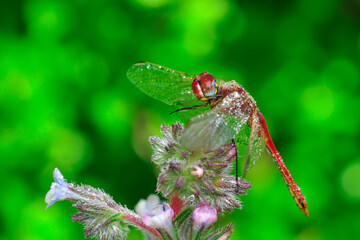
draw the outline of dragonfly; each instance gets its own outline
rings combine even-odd
[[[290,193],[299,208],[308,218],[309,214],[306,200],[285,165],[271,138],[264,116],[259,110],[253,97],[238,83],[234,80],[230,81],[226,81],[216,77],[206,72],[199,74],[191,74],[178,71],[155,64],[147,62],[138,62],[128,69],[127,76],[132,83],[148,95],[169,105],[178,106],[182,107],[173,112],[203,108],[208,107],[208,110],[191,118],[187,124],[180,143],[185,147],[191,151],[210,151],[218,148],[232,140],[238,142],[247,144],[247,150],[244,167],[242,174],[242,178],[244,178],[248,170],[254,165],[256,161],[262,154],[265,149],[270,154],[280,173]],[[204,103],[199,105],[199,101]]]

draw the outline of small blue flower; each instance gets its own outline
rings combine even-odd
[[[157,195],[153,194],[150,194],[146,200],[142,199],[139,201],[135,207],[135,212],[141,216],[139,217],[141,217],[146,214],[147,215],[151,215],[151,210],[152,212],[153,207],[160,204],[160,199]]]
[[[175,237],[174,233],[172,219],[174,215],[174,211],[173,210],[168,203],[161,203],[161,204],[154,206],[150,214],[146,214],[142,216],[142,219],[145,224],[151,227],[157,228],[157,229],[166,231],[170,236]]]
[[[69,188],[68,184],[61,173],[57,168],[55,168],[53,173],[54,181],[56,182],[53,182],[50,189],[46,195],[45,200],[46,204],[47,202],[48,204],[45,209],[46,209],[53,205],[55,202],[60,201],[67,199],[79,199],[82,197],[77,194],[71,191]]]

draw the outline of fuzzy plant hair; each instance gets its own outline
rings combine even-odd
[[[54,180],[49,191],[46,195],[45,200],[48,208],[58,201],[67,200],[73,202],[73,206],[80,211],[71,218],[76,222],[83,223],[85,230],[85,238],[96,238],[101,240],[126,239],[130,224],[143,232],[145,239],[152,240],[156,239],[163,240],[174,239],[178,240],[193,239],[221,240],[229,239],[233,231],[233,224],[223,227],[213,227],[217,221],[225,212],[229,212],[236,208],[241,209],[241,203],[237,196],[246,194],[251,185],[243,180],[236,182],[236,178],[230,174],[232,170],[232,165],[236,155],[236,144],[228,143],[213,151],[201,152],[190,152],[179,143],[185,128],[181,124],[177,123],[170,126],[161,125],[161,137],[150,137],[150,143],[153,149],[152,161],[160,170],[156,190],[167,200],[161,201],[158,195],[152,194],[145,199],[140,200],[133,211],[115,202],[110,195],[99,189],[86,185],[75,185],[66,181],[60,171],[56,168],[53,173]]]

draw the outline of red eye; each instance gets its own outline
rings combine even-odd
[[[192,88],[193,92],[197,98],[197,99],[201,100],[204,96],[201,89],[199,79],[198,81],[196,77],[192,83]]]
[[[215,77],[210,74],[206,73],[201,77],[200,81],[200,85],[203,93],[205,97],[213,97],[216,93],[216,82]]]
[[[203,101],[207,101],[216,94],[216,81],[214,77],[214,76],[205,72],[195,77],[194,81],[192,83],[192,89],[195,95],[199,100]]]

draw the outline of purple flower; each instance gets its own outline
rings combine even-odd
[[[45,209],[46,209],[53,205],[55,202],[60,201],[67,199],[79,199],[83,198],[79,195],[75,193],[70,190],[68,184],[61,173],[57,168],[55,168],[53,173],[54,181],[56,182],[53,182],[50,189],[46,195],[45,200],[46,204],[47,202],[48,204]]]
[[[225,144],[218,149],[212,151],[198,152],[193,152],[189,151],[178,142],[181,142],[182,134],[185,130],[184,126],[178,123],[170,127],[162,126],[161,131],[163,137],[152,137],[150,140],[153,150],[152,160],[160,169],[156,191],[160,193],[166,198],[170,199],[177,195],[184,203],[186,207],[198,206],[203,202],[215,208],[217,212],[221,214],[236,208],[241,208],[241,204],[237,196],[246,194],[250,185],[242,179],[237,184],[235,177],[231,175],[237,151],[237,146],[232,143]],[[192,195],[195,199],[191,202],[187,201],[188,197]]]
[[[203,203],[193,211],[192,219],[194,223],[194,225],[197,229],[209,227],[208,226],[211,224],[217,221],[217,212],[215,208],[209,206],[208,204]]]

